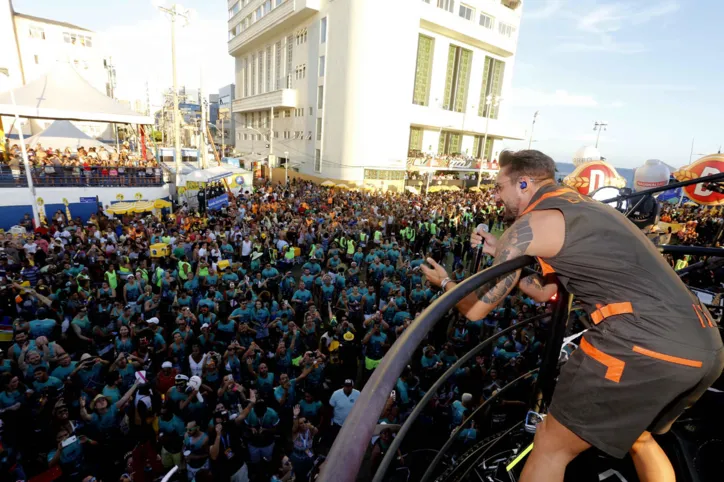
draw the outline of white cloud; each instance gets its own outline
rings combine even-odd
[[[573,53],[580,52],[605,52],[625,54],[633,54],[645,52],[647,49],[641,42],[618,42],[607,34],[601,34],[597,36],[592,36],[582,37],[560,43],[555,49],[560,52],[569,52]]]
[[[539,9],[531,11],[526,11],[523,17],[527,20],[530,19],[545,19],[551,17],[560,11],[564,4],[564,0],[546,0],[544,5]]]
[[[131,25],[115,26],[99,33],[105,44],[106,49],[116,67],[118,88],[117,97],[132,100],[138,99],[146,101],[145,84],[148,81],[152,106],[162,104],[161,93],[172,85],[170,19],[160,12]],[[205,94],[217,92],[219,87],[234,83],[234,61],[227,51],[227,29],[219,27],[224,23],[218,19],[196,18],[188,26],[182,27],[183,22],[177,22],[176,33],[177,81],[179,87],[198,88],[203,70]]]
[[[641,83],[639,84],[628,84],[612,85],[612,87],[630,90],[637,90],[661,92],[691,92],[697,90],[696,86],[690,85],[668,84],[646,83]]]
[[[513,106],[526,107],[546,107],[550,106],[573,107],[596,107],[600,104],[591,96],[574,94],[570,93],[565,90],[557,90],[553,92],[544,92],[529,88],[513,88],[509,97],[509,104]]]
[[[649,3],[648,7],[629,3],[612,3],[599,5],[593,10],[580,18],[576,28],[591,33],[608,33],[618,31],[628,26],[645,24],[659,17],[676,12],[680,7],[676,1],[671,0],[664,2]]]
[[[623,101],[617,100],[610,104],[610,107],[617,108],[621,108],[625,106],[626,105]]]

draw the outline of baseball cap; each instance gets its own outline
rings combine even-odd
[[[354,334],[350,332],[346,332],[343,336],[344,340],[346,341],[350,341],[354,340]]]
[[[81,362],[91,358],[93,357],[88,353],[85,353],[81,355],[80,360]]]
[[[462,402],[468,402],[472,401],[473,398],[472,394],[468,393],[464,393],[461,398]]]
[[[172,368],[172,363],[168,361],[164,362],[163,362],[161,366],[163,368]]]
[[[208,328],[209,328],[209,324],[207,323],[205,323],[201,325],[201,329]]]
[[[346,379],[344,382],[344,386],[354,386],[352,379]]]
[[[159,324],[159,319],[156,317],[152,317],[147,320],[147,323],[152,324]]]

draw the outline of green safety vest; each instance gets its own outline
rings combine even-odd
[[[347,246],[348,240],[344,237],[340,239],[338,244],[339,244],[342,249],[343,249]]]
[[[292,248],[291,248],[284,254],[285,259],[290,260],[294,259],[295,255],[295,250]]]
[[[312,244],[309,254],[310,257],[313,256],[316,249],[316,244]]]
[[[675,265],[675,270],[677,271],[682,269],[688,266],[688,260],[684,258],[683,258],[679,260],[678,260]]]
[[[117,275],[115,271],[107,271],[105,274],[107,278],[110,287],[115,290],[117,288],[118,284]]]
[[[360,242],[364,243],[366,241],[367,237],[366,233],[364,232],[360,232]]]
[[[435,223],[431,222],[430,225],[430,232],[432,235],[436,235],[437,233],[437,227]]]
[[[382,233],[378,230],[376,232],[375,230],[374,237],[375,241],[380,241],[382,237]]]
[[[354,254],[355,250],[355,246],[354,241],[350,239],[347,244],[347,254],[350,255]]]
[[[157,278],[156,282],[156,286],[160,288],[162,284],[162,281],[164,277],[164,272],[166,272],[162,269],[164,268],[158,267],[156,269],[156,278]]]
[[[147,270],[143,269],[139,269],[142,275],[142,277],[147,284],[149,280],[148,275],[148,274]]]
[[[179,261],[178,266],[179,277],[184,280],[188,280],[187,273],[183,269],[187,266],[190,268],[191,265],[187,262],[181,261]]]

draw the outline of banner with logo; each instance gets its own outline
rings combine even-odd
[[[713,175],[724,172],[724,155],[720,154],[713,154],[702,158],[687,166],[685,166],[672,174],[679,181],[685,181]],[[687,186],[683,188],[686,195],[692,201],[701,205],[724,205],[724,195],[706,188],[705,184],[701,183]]]
[[[209,210],[217,210],[229,205],[229,201],[228,194],[223,194],[223,195],[212,198],[208,200],[207,205]]]
[[[563,183],[569,187],[575,189],[580,193],[584,195],[589,195],[601,187],[610,186],[621,188],[626,187],[626,179],[619,175],[614,167],[604,161],[592,161],[578,165],[572,173],[564,178]]]

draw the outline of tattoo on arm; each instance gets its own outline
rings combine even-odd
[[[539,274],[533,274],[522,279],[521,282],[529,287],[541,290],[543,289],[543,281]]]
[[[494,265],[500,264],[504,262],[518,257],[524,255],[533,238],[533,233],[529,221],[529,216],[526,215],[516,221],[504,234],[498,242],[498,247],[495,258]],[[520,275],[520,270],[516,271],[500,277],[493,282],[485,285],[477,290],[477,295],[479,300],[487,304],[496,305],[502,301],[513,288],[516,284]]]

